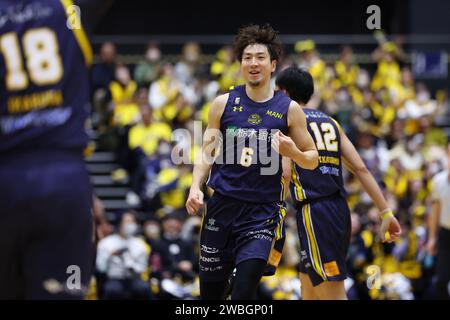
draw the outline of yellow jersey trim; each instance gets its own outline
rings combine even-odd
[[[294,193],[295,198],[299,201],[302,201],[306,199],[306,196],[302,187],[299,177],[299,175],[296,168],[296,164],[294,162],[292,168],[292,172],[294,183],[294,188],[295,194]]]
[[[87,66],[91,66],[93,62],[93,53],[92,48],[89,42],[85,32],[81,25],[81,21],[79,21],[80,17],[75,14],[75,19],[77,19],[77,24],[81,27],[72,29],[73,32],[82,52]],[[65,12],[68,18],[74,18],[69,16],[69,12],[70,8],[73,4],[73,0],[60,0],[65,10]]]
[[[312,263],[313,267],[317,274],[325,280],[327,280],[325,273],[323,270],[320,259],[320,255],[318,246],[315,237],[312,225],[310,213],[310,207],[307,203],[303,208],[303,212],[305,228],[306,230],[310,245],[310,254],[312,259]]]

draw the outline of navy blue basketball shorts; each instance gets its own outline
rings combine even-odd
[[[346,200],[340,196],[334,196],[308,203],[304,203],[298,206],[297,217],[297,224],[300,241],[301,255],[300,272],[308,274],[313,285],[316,286],[325,281],[341,281],[346,279],[347,275],[346,262],[346,258],[350,241],[351,231],[351,222],[349,209]]]
[[[201,251],[199,264],[200,268],[200,280],[205,281],[222,281],[227,279],[232,271],[239,263],[251,259],[261,259],[273,265],[278,265],[282,253],[272,248],[277,240],[283,238],[283,223],[286,210],[283,202],[255,203],[247,202],[224,196],[215,192],[206,204],[203,219],[200,243]]]
[[[0,299],[79,299],[83,298],[91,276],[94,247],[93,242],[91,203],[91,188],[88,175],[81,155],[54,153],[37,154],[31,153],[7,161],[4,157],[0,161]]]

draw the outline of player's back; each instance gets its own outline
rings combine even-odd
[[[250,99],[245,92],[245,86],[239,86],[231,90],[220,123],[223,140],[220,156],[218,157],[222,162],[216,161],[213,165],[208,183],[215,191],[229,197],[249,202],[270,202],[284,200],[285,187],[282,178],[281,157],[277,154],[272,154],[271,145],[271,134],[279,130],[287,135],[287,115],[291,100],[280,92],[276,91],[271,99],[265,102],[259,103]]]
[[[87,142],[87,136],[85,132],[85,123],[88,111],[89,93],[89,72],[87,66],[91,63],[92,55],[90,46],[78,20],[73,15],[68,18],[66,11],[70,12],[71,1],[40,0],[42,1],[0,1],[0,90],[0,157],[31,151],[72,151],[80,153]]]
[[[92,262],[92,220],[91,207],[92,197],[88,173],[83,160],[82,151],[87,142],[85,127],[89,97],[89,74],[86,65],[91,59],[90,47],[77,20],[72,16],[69,24],[64,5],[69,6],[72,2],[51,0],[33,1],[2,1],[0,3],[0,256],[0,299],[82,299],[90,279]],[[81,290],[49,290],[49,281],[62,285],[67,279],[66,269],[70,265],[77,265]]]
[[[345,192],[342,175],[341,152],[341,143],[338,124],[330,117],[324,113],[313,109],[304,108],[308,129],[315,142],[319,155],[319,166],[314,170],[306,170],[293,163],[292,173],[291,194],[296,200],[301,202],[315,200],[339,194],[344,196]]]

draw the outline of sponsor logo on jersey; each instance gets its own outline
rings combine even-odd
[[[249,123],[253,125],[258,125],[262,121],[260,116],[257,114],[251,114],[248,119],[248,123]]]

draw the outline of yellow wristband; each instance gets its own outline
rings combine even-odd
[[[383,212],[381,216],[381,219],[384,220],[392,216],[393,216],[393,211],[389,209],[388,211],[384,210],[387,212]]]

